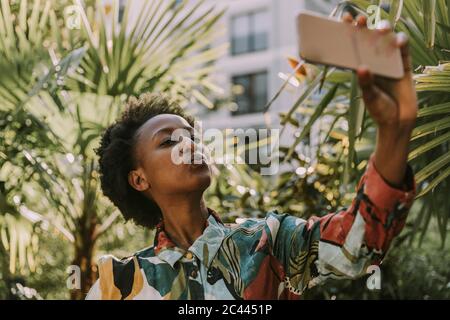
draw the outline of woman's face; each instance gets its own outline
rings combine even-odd
[[[135,149],[136,153],[137,168],[129,173],[129,182],[136,190],[145,192],[158,203],[159,196],[185,194],[195,192],[203,192],[210,185],[211,179],[210,167],[207,162],[208,158],[203,145],[194,143],[194,133],[196,139],[200,139],[198,132],[194,132],[194,128],[182,117],[170,114],[161,114],[150,119],[138,130]]]

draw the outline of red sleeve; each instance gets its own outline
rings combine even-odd
[[[329,278],[341,279],[346,278],[356,278],[366,274],[368,266],[379,263],[386,253],[394,237],[399,234],[405,224],[406,218],[415,196],[415,184],[412,169],[408,165],[403,184],[403,188],[399,189],[388,184],[379,173],[374,165],[374,157],[372,156],[364,173],[357,186],[357,194],[348,208],[322,217],[313,216],[306,220],[287,215],[272,215],[268,221],[268,232],[272,241],[275,255],[282,264],[286,273],[286,280],[287,286],[294,294],[300,294],[305,290]]]

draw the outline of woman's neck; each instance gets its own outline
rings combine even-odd
[[[184,196],[180,199],[171,199],[171,201],[162,206],[163,217],[164,221],[164,230],[175,244],[179,247],[187,250],[203,232],[205,228],[206,223],[209,213],[205,203],[202,197],[188,196]]]

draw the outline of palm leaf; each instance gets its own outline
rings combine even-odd
[[[435,42],[436,26],[436,0],[430,0],[426,1],[421,2],[423,6],[424,24],[424,30],[427,47],[430,48],[434,47]]]
[[[204,49],[214,38],[217,34],[218,29],[213,27],[224,13],[211,8],[200,15],[195,15],[204,1],[200,1],[191,8],[187,9],[187,0],[175,6],[176,0],[165,1],[155,0],[141,3],[141,12],[136,20],[129,20],[129,8],[136,2],[128,1],[125,7],[122,24],[118,30],[114,18],[112,22],[112,28],[108,28],[108,22],[111,18],[100,12],[100,23],[97,31],[93,26],[98,23],[90,18],[83,10],[83,26],[89,46],[87,53],[80,65],[80,73],[67,82],[68,87],[73,90],[115,96],[137,94],[147,91],[170,91],[177,100],[194,98],[201,104],[211,107],[211,103],[204,94],[200,94],[193,89],[207,89],[202,84],[202,80],[207,80],[211,69],[204,69],[198,68],[214,60],[225,52],[226,47]],[[116,15],[119,1],[114,1],[112,16]],[[179,90],[173,91],[174,86]]]
[[[325,109],[330,103],[334,97],[336,93],[339,86],[338,84],[335,84],[324,96],[317,106],[314,112],[311,116],[306,124],[303,128],[300,134],[292,145],[289,149],[284,160],[284,162],[289,160],[292,156],[296,146],[309,134],[312,126],[315,122],[318,119]]]

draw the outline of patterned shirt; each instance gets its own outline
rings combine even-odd
[[[109,255],[99,259],[99,278],[88,293],[87,299],[299,299],[305,290],[329,278],[356,278],[365,274],[368,266],[380,263],[393,239],[402,229],[415,195],[415,183],[411,169],[408,165],[403,188],[395,188],[386,183],[374,166],[374,159],[372,155],[366,170],[357,187],[357,195],[347,209],[319,217],[312,217],[307,220],[270,210],[264,219],[249,218],[232,225],[223,224],[215,211],[209,208],[209,215],[203,234],[186,250],[177,247],[164,231],[163,223],[158,225],[153,246],[137,252],[130,257],[121,260]]]

